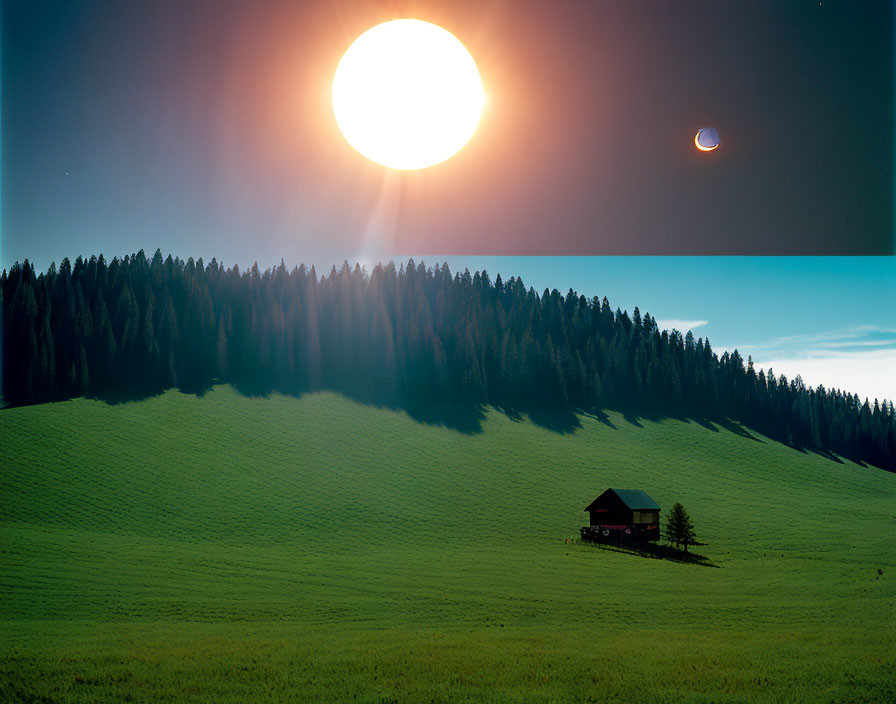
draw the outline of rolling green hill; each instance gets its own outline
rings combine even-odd
[[[562,433],[488,409],[470,432],[416,422],[403,412],[361,405],[330,393],[252,399],[220,386],[200,398],[175,392],[118,406],[84,399],[0,411],[0,655],[0,699],[6,701],[73,702],[365,701],[876,702],[896,700],[896,552],[896,474],[801,452],[743,430],[687,421],[580,417],[578,427]],[[645,489],[665,510],[678,500],[689,510],[711,567],[638,556],[578,542],[584,506],[608,486]]]

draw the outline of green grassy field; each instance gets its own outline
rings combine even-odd
[[[421,702],[896,702],[896,475],[797,451],[769,440],[680,420],[632,422],[611,412],[608,423],[584,416],[573,432],[560,433],[486,409],[479,430],[470,433],[419,423],[402,412],[364,406],[326,392],[303,397],[249,398],[219,386],[202,398],[176,393],[116,406],[86,399],[0,411],[0,594],[0,700],[15,702]],[[647,558],[577,542],[585,505],[608,486],[645,489],[666,510],[677,500],[687,506],[712,567]]]

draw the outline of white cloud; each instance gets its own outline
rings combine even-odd
[[[852,340],[850,341],[845,341],[829,342],[827,346],[836,348],[849,347],[878,347],[893,346],[893,340]]]
[[[770,359],[754,358],[755,369],[773,369],[776,376],[783,374],[790,380],[800,375],[807,386],[816,387],[821,383],[828,389],[836,388],[859,395],[861,399],[886,399],[896,402],[896,348],[852,351],[812,350],[796,355]]]
[[[662,320],[657,320],[657,325],[660,330],[670,330],[675,329],[683,332],[707,325],[708,321],[706,320],[694,320],[672,319],[666,319]]]
[[[741,350],[754,349],[760,349],[771,350],[776,349],[803,348],[817,344],[829,346],[872,345],[880,345],[891,344],[896,346],[896,329],[866,325],[861,325],[817,333],[778,337],[772,338],[763,344],[739,346]]]
[[[773,368],[776,377],[784,374],[790,381],[799,374],[807,386],[816,387],[821,384],[828,388],[858,394],[861,399],[886,399],[896,402],[896,331],[891,327],[863,325],[809,334],[773,338],[764,343],[748,345],[725,345],[717,349],[718,354],[737,348],[744,357],[751,355],[756,370]]]

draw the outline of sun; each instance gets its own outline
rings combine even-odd
[[[338,64],[333,81],[332,98],[335,119],[346,140],[362,155],[388,168],[406,170],[422,169],[443,162],[459,151],[471,138],[479,122],[484,103],[484,94],[480,75],[475,62],[466,48],[453,34],[431,23],[414,19],[398,19],[377,25],[363,33],[351,44]]]

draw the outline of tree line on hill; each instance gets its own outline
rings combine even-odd
[[[313,267],[249,269],[155,255],[150,259],[142,252],[107,262],[102,255],[63,262],[38,275],[28,260],[0,273],[3,318],[2,391],[9,404],[31,403],[82,396],[138,397],[174,387],[197,392],[220,380],[254,392],[274,390],[293,393],[329,388],[365,401],[409,407],[435,403],[490,404],[508,411],[534,412],[548,408],[585,411],[609,408],[645,415],[736,420],[778,440],[892,469],[896,468],[896,416],[892,402],[863,400],[845,391],[806,387],[800,377],[791,380],[756,368],[736,351],[716,355],[707,340],[660,329],[651,315],[612,309],[608,300],[546,290],[540,295],[516,277],[491,279],[486,272],[451,274],[446,264],[429,268],[420,263],[378,265],[370,272],[345,264],[320,277]]]

